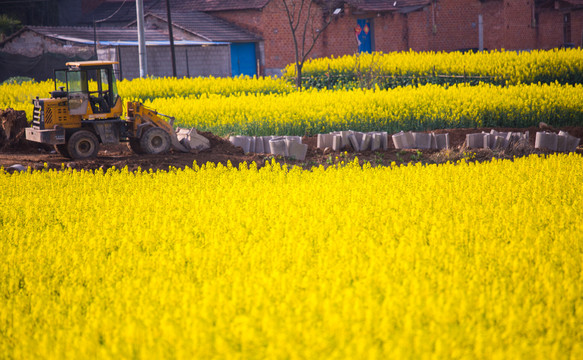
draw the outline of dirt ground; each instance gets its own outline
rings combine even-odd
[[[275,157],[269,154],[244,154],[241,148],[235,147],[225,138],[219,137],[207,132],[198,132],[210,140],[211,148],[205,151],[188,153],[172,152],[161,155],[136,155],[124,144],[102,146],[96,159],[76,161],[63,157],[51,148],[34,143],[26,142],[15,147],[0,149],[0,166],[10,172],[14,171],[10,166],[19,165],[36,170],[45,168],[56,169],[67,168],[90,170],[115,168],[120,169],[127,167],[129,171],[142,170],[167,170],[171,168],[180,168],[191,167],[195,161],[199,166],[209,162],[226,164],[229,160],[234,167],[244,162],[254,162],[260,167]],[[276,156],[278,162],[302,167],[308,169],[315,166],[329,166],[344,161],[352,161],[356,156],[362,162],[369,162],[374,166],[386,166],[394,162],[398,164],[420,161],[424,163],[443,163],[447,161],[455,161],[464,158],[477,161],[488,160],[494,157],[511,159],[515,156],[522,156],[534,153],[550,153],[546,151],[533,149],[537,131],[543,131],[538,127],[528,128],[493,128],[501,132],[514,131],[529,132],[529,146],[516,147],[503,151],[494,151],[486,149],[468,151],[464,146],[466,134],[485,131],[489,133],[492,128],[456,129],[444,129],[434,131],[438,133],[449,133],[450,141],[450,149],[441,151],[431,150],[396,150],[389,136],[389,150],[354,152],[351,148],[340,152],[324,151],[316,148],[316,136],[303,137],[302,142],[309,145],[306,160],[300,161]],[[562,127],[553,129],[556,132],[563,130],[576,137],[583,138],[583,127]],[[583,154],[583,143],[577,149],[578,153]]]

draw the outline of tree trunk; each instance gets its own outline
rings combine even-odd
[[[303,64],[297,63],[296,64],[296,86],[301,92],[302,86],[302,70]]]

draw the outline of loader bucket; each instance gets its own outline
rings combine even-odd
[[[191,150],[181,143],[177,136],[177,133],[175,132],[171,132],[173,133],[170,133],[172,148],[173,149],[177,151],[184,152],[191,152],[189,151]]]
[[[175,134],[176,141],[180,146],[182,148],[186,149],[185,153],[191,150],[202,151],[210,148],[210,141],[202,135],[198,134],[195,129],[191,129],[177,128]],[[173,147],[174,145],[174,138],[173,140]],[[180,151],[184,151],[182,150],[178,149]]]
[[[154,110],[144,106],[138,102],[127,102],[128,116],[134,122],[135,130],[141,126],[150,124],[163,129],[170,135],[172,149],[182,152],[189,152],[192,150],[200,151],[210,148],[210,141],[197,133],[195,129],[185,129],[181,128],[173,129],[174,117],[159,113]],[[168,122],[164,120],[161,117],[169,118]]]

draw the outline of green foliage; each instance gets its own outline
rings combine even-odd
[[[17,77],[12,77],[5,80],[2,84],[12,84],[17,85],[21,84],[25,82],[31,82],[36,81],[32,78],[21,76],[15,76]]]
[[[14,19],[5,14],[1,14],[3,15],[0,15],[0,40],[3,40],[3,37],[11,35],[14,32],[20,27],[20,21],[16,19]]]

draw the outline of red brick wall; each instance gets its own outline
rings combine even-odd
[[[551,48],[561,46],[563,43],[563,28],[562,23],[563,19],[563,15],[556,11],[548,10],[546,11],[540,11],[538,18],[538,25],[536,29],[537,37],[541,48]]]
[[[375,50],[384,52],[399,51],[406,51],[409,49],[407,35],[408,35],[407,26],[407,16],[403,14],[391,13],[386,13],[376,17],[373,19],[374,35],[374,40]]]
[[[572,26],[571,24],[572,32],[572,41],[576,47],[583,47],[583,9],[581,10],[571,12],[571,18]]]
[[[327,56],[332,55],[337,57],[349,54],[355,54],[358,50],[357,38],[355,33],[356,21],[355,15],[351,14],[350,9],[346,9],[343,14],[332,21],[327,29],[322,35],[320,41],[316,45],[315,52],[312,57],[323,56]]]
[[[448,51],[478,47],[478,15],[481,5],[480,1],[474,0],[444,0],[433,4],[426,8],[429,32],[429,50],[443,50]]]
[[[426,10],[422,10],[406,14],[407,22],[407,38],[408,40],[406,44],[407,48],[417,51],[431,50],[430,45],[431,23],[430,12]]]
[[[504,39],[502,44],[495,48],[518,49],[532,49],[537,47],[536,42],[536,29],[533,25],[533,5],[534,0],[503,0],[502,23],[504,34]],[[493,49],[496,45],[492,44]]]
[[[503,8],[503,1],[490,1],[482,4],[481,11],[483,22],[483,27],[484,37],[483,41],[484,48],[489,50],[496,49],[505,48],[504,43],[504,39],[506,26],[502,20],[504,15]]]
[[[577,47],[583,46],[583,10],[564,11],[545,10],[547,11],[540,11],[538,27],[539,48],[545,49],[558,47],[564,44],[563,23],[563,16],[567,13],[569,13],[571,17],[571,42]]]

